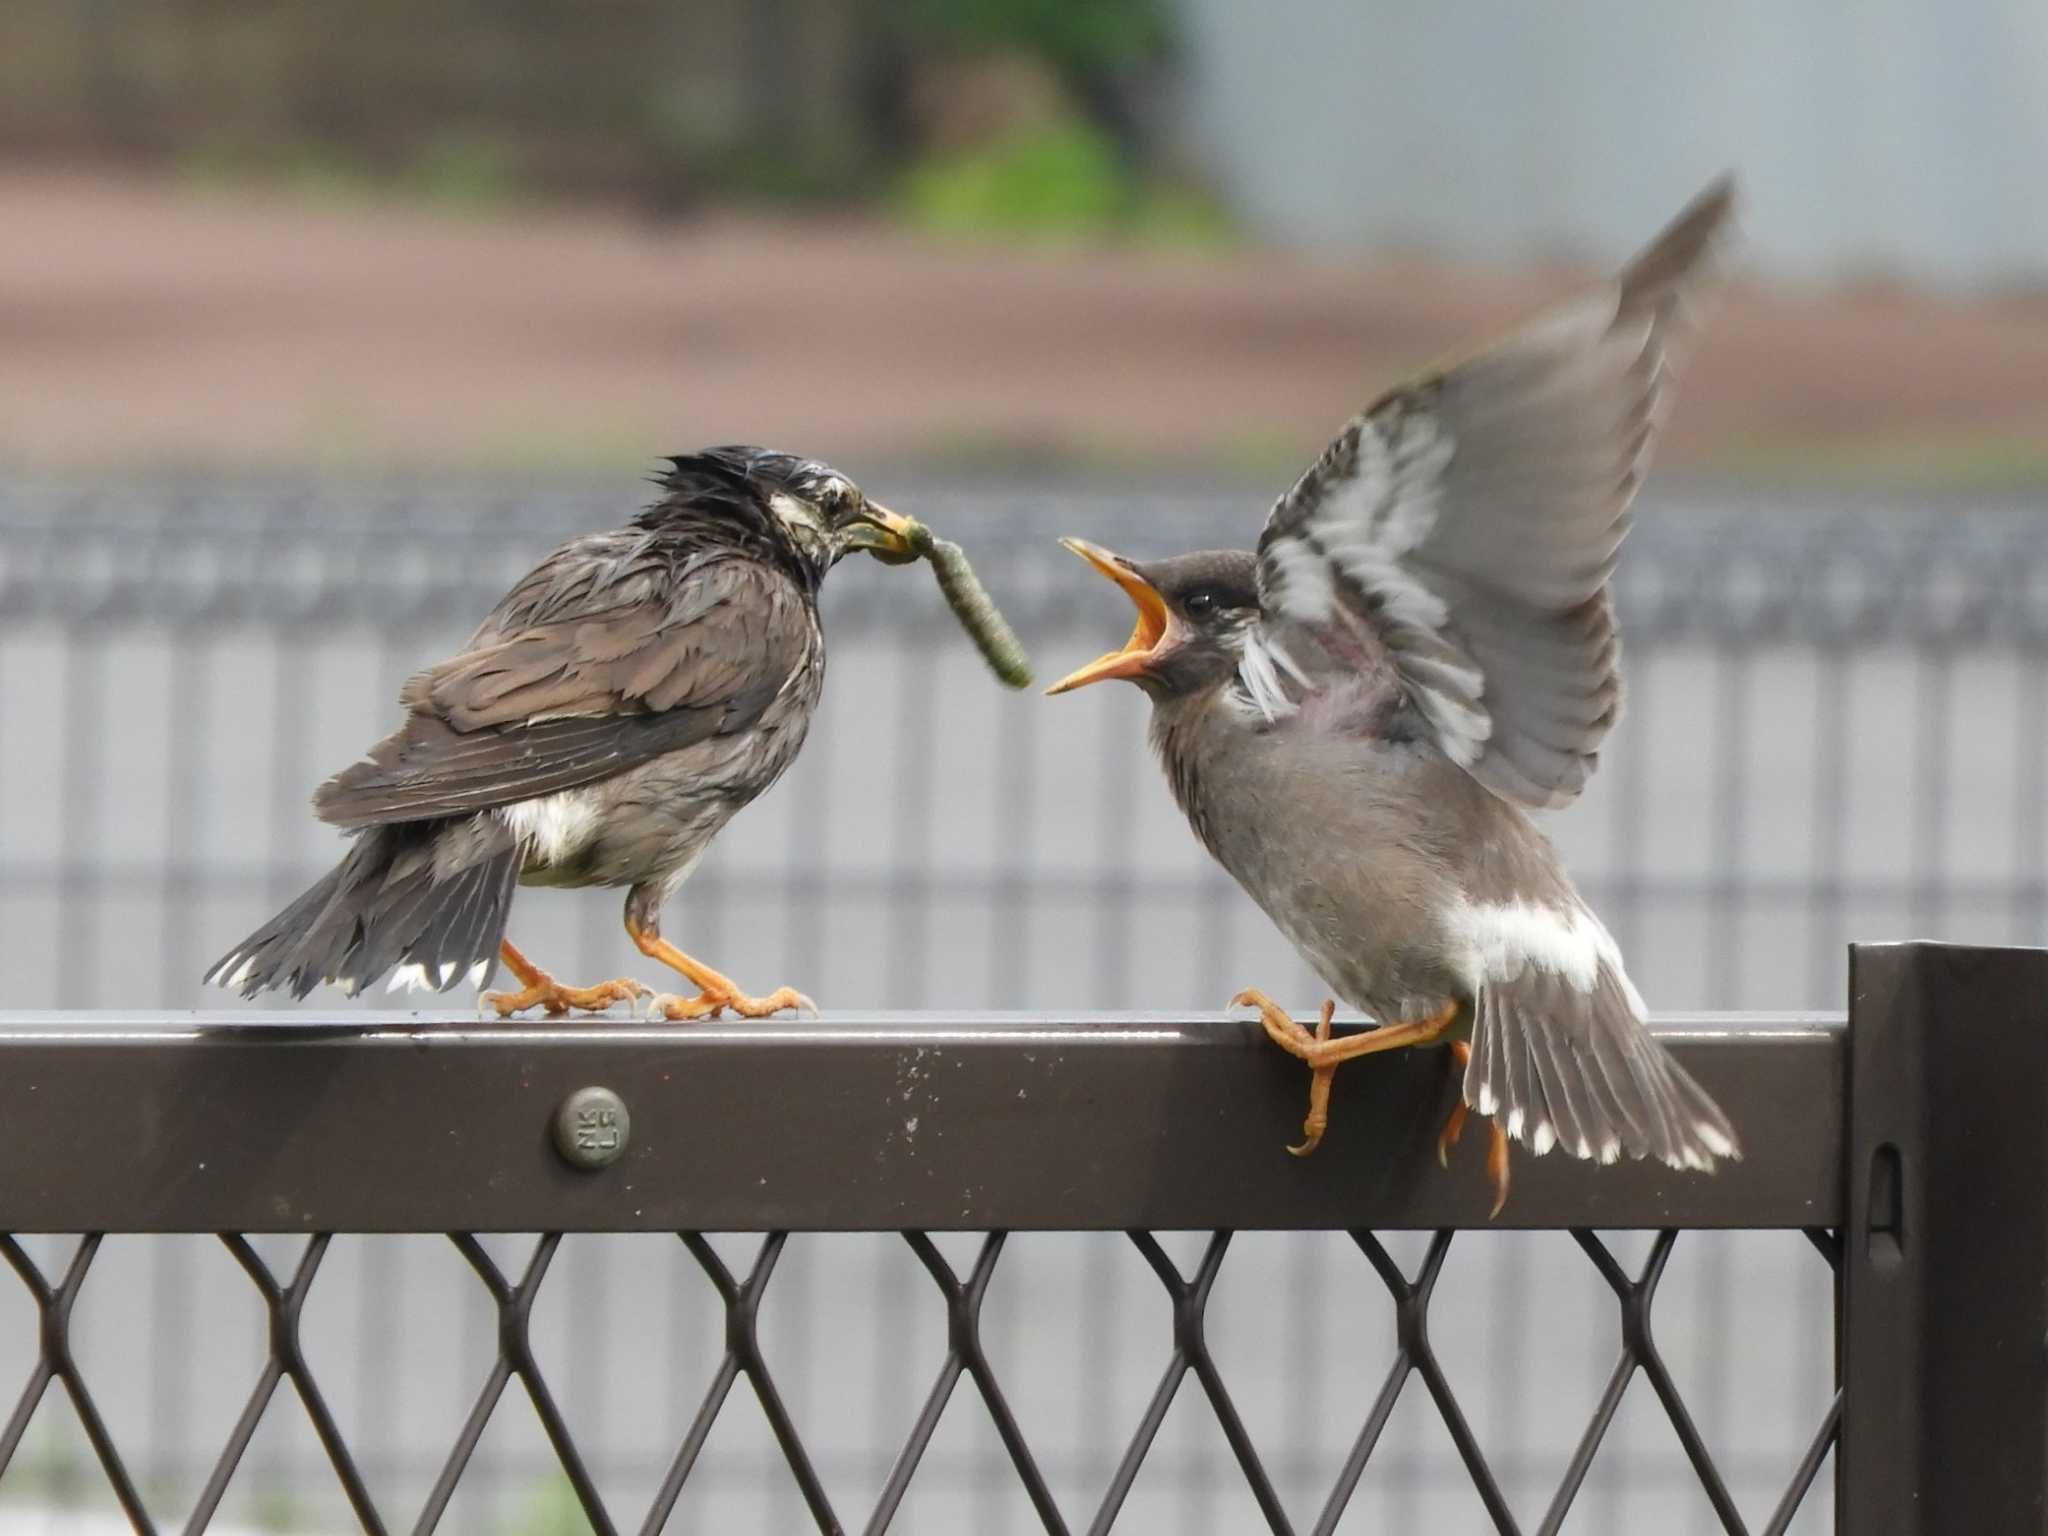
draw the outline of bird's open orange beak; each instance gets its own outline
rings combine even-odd
[[[1051,685],[1046,691],[1051,696],[1103,680],[1135,678],[1144,672],[1165,635],[1168,625],[1168,611],[1162,595],[1119,555],[1081,540],[1066,537],[1060,542],[1125,591],[1137,609],[1137,622],[1129,639],[1121,649],[1102,656]]]

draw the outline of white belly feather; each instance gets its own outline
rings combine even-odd
[[[1510,982],[1531,967],[1556,975],[1580,993],[1591,993],[1597,987],[1603,966],[1616,978],[1638,1019],[1647,1011],[1628,977],[1616,942],[1590,910],[1578,905],[1568,908],[1517,901],[1503,903],[1457,902],[1445,916],[1445,926],[1475,997],[1487,982]]]
[[[577,788],[527,800],[502,808],[496,812],[521,846],[527,864],[555,865],[570,861],[583,851],[598,833],[600,821],[596,795],[591,788]]]

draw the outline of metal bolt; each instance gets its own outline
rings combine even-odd
[[[554,1138],[558,1151],[571,1166],[588,1171],[599,1170],[617,1161],[624,1154],[630,1135],[630,1115],[622,1099],[609,1088],[588,1085],[571,1093],[557,1109],[553,1124]]]

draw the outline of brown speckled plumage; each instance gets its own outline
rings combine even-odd
[[[391,971],[437,989],[487,979],[499,955],[513,884],[631,887],[649,932],[658,909],[728,819],[777,780],[799,751],[822,685],[825,654],[815,595],[861,505],[858,491],[826,466],[789,455],[736,447],[677,458],[659,479],[662,496],[622,529],[577,538],[555,550],[509,591],[458,653],[406,682],[401,726],[316,792],[316,813],[356,837],[338,868],[215,965],[207,977],[251,995],[271,987],[303,995],[325,981],[355,992]]]

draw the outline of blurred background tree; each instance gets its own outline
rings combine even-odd
[[[1172,51],[1173,19],[1164,0],[1107,0],[1081,7],[1056,0],[698,0],[685,7],[653,0],[460,0],[425,8],[394,0],[327,6],[299,0],[181,0],[133,9],[101,0],[23,0],[10,7],[9,48],[0,52],[0,142],[20,151],[168,166],[206,180],[276,179],[328,193],[406,192],[461,205],[564,192],[625,196],[649,209],[674,213],[713,200],[847,204],[888,194],[913,220],[943,229],[1102,231],[1119,226],[1208,228],[1192,199],[1150,197],[1160,163],[1161,72]]]
[[[1164,84],[1173,57],[1174,19],[1164,0],[1110,0],[1082,7],[1056,0],[901,0],[896,30],[910,88],[905,93],[909,169],[900,181],[898,205],[916,225],[946,233],[1092,235],[1116,232],[1207,234],[1222,228],[1211,206],[1186,190],[1165,185]]]

